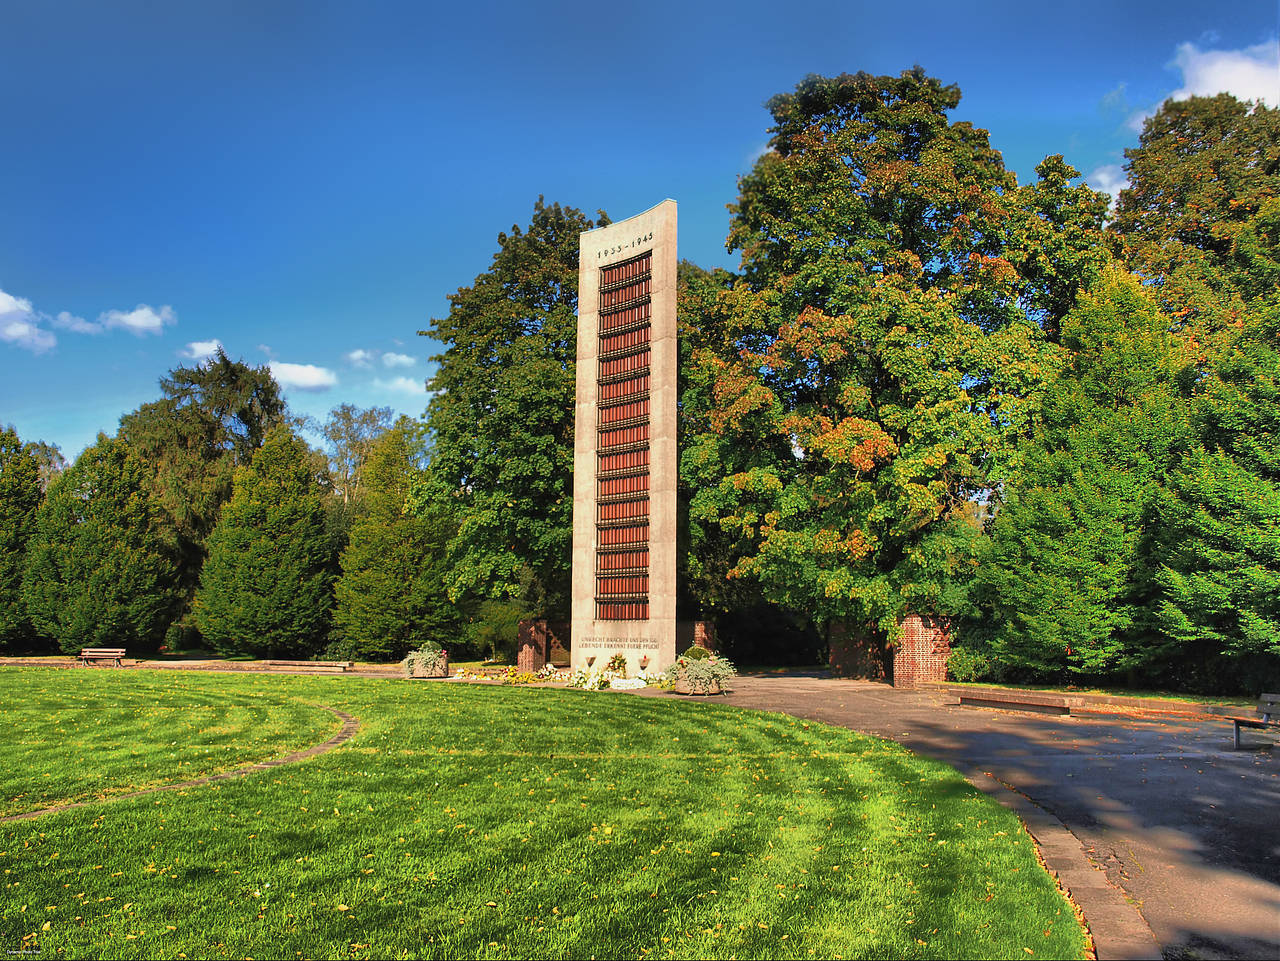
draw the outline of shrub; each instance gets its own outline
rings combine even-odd
[[[721,685],[737,674],[736,668],[729,660],[709,652],[702,648],[692,647],[679,657],[675,663],[668,669],[667,676],[672,683],[683,681],[692,693],[710,693],[714,687]]]
[[[991,658],[987,654],[965,647],[952,647],[947,662],[947,672],[951,680],[959,682],[970,682],[993,679],[995,666]]]
[[[423,676],[432,676],[438,674],[447,663],[447,651],[434,641],[426,641],[419,650],[410,651],[401,663],[404,677]]]

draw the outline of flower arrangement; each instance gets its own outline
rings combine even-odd
[[[724,683],[737,674],[736,669],[728,659],[712,653],[704,648],[694,646],[685,651],[668,670],[667,675],[678,693],[699,694],[719,694]]]
[[[569,672],[558,670],[553,664],[546,664],[534,674],[534,678],[539,682],[565,682],[569,681],[571,676]]]
[[[616,652],[608,660],[603,669],[598,670],[594,668],[595,658],[588,659],[588,667],[577,671],[569,678],[569,686],[587,690],[634,690],[646,687],[658,680],[644,673],[649,659],[645,656],[641,662],[641,675],[633,678],[627,676],[627,656],[621,652]]]
[[[570,680],[570,673],[557,670],[553,665],[549,664],[535,672],[522,671],[516,666],[509,665],[498,668],[483,668],[479,670],[459,668],[454,676],[461,680],[476,681],[512,685],[543,683],[563,683]]]
[[[419,677],[448,677],[448,652],[437,643],[428,641],[420,650],[410,651],[401,663],[403,676],[410,678]]]
[[[571,675],[568,686],[572,688],[577,688],[587,690],[604,690],[610,688],[615,678],[612,672],[606,671],[596,671],[588,669],[580,669]]]

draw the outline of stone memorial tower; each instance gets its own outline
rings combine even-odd
[[[677,377],[676,279],[677,263],[677,204],[669,199],[635,217],[581,234],[578,315],[574,479],[571,657],[573,669],[601,669],[616,652],[627,655],[628,673],[664,671],[676,658]]]

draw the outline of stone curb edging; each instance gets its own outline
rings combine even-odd
[[[988,772],[973,770],[964,774],[969,783],[1018,815],[1035,843],[1046,869],[1080,911],[1089,930],[1098,961],[1159,961],[1163,955],[1151,929],[1137,908],[1125,898],[1124,893],[1109,882],[1104,872],[1092,864],[1081,842],[1060,820],[1013,787],[999,780]]]
[[[220,781],[242,777],[249,774],[293,763],[329,752],[354,737],[360,726],[359,719],[345,712],[323,705],[317,705],[342,720],[342,726],[338,732],[323,743],[276,758],[196,779],[172,784],[162,785],[100,799],[67,803],[18,814],[0,817],[0,824],[32,819],[48,814],[138,797],[163,791],[184,790]]]
[[[1072,708],[1073,712],[1111,714],[1150,714],[1175,717],[1218,717],[1250,711],[1249,707],[1206,701],[1187,700],[1183,701],[1135,696],[996,687],[980,685],[958,685],[947,682],[932,681],[919,685],[920,690],[934,690],[951,697],[990,695],[998,699],[1005,698],[1033,703],[1060,705]]]

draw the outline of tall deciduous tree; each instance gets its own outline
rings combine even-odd
[[[1144,123],[1138,146],[1125,151],[1130,185],[1120,194],[1115,223],[1135,266],[1150,277],[1167,282],[1182,266],[1206,263],[1213,270],[1227,275],[1245,291],[1265,285],[1268,278],[1254,273],[1250,262],[1242,259],[1241,241],[1280,194],[1280,109],[1239,100],[1224,92],[1215,96],[1168,101]]]
[[[813,77],[768,103],[775,119],[771,149],[742,180],[728,245],[743,252],[743,281],[704,304],[696,323],[685,405],[707,410],[702,430],[692,432],[683,455],[685,477],[695,487],[690,523],[733,540],[740,557],[728,576],[757,578],[771,598],[793,609],[874,624],[891,634],[903,612],[951,614],[965,609],[979,531],[971,502],[991,495],[1014,470],[1012,440],[1033,424],[1038,394],[1056,353],[1044,332],[1073,302],[1072,286],[1098,268],[1100,202],[1094,194],[1067,188],[1074,173],[1057,159],[1044,164],[1034,193],[1021,194],[982,130],[948,119],[960,93],[917,70],[895,77]],[[1059,266],[1039,263],[1027,246],[1047,242],[1080,254]]]
[[[163,514],[151,495],[147,467],[125,441],[100,435],[96,444],[88,448],[54,483],[36,517],[36,529],[29,544],[23,586],[27,609],[37,631],[56,640],[65,652],[74,652],[85,646],[122,646],[137,652],[155,651],[180,604],[176,567],[171,547],[162,536]]]
[[[23,445],[14,429],[10,427],[0,431],[0,648],[31,641],[31,629],[22,595],[22,572],[26,561],[27,545],[35,527],[36,512],[43,499],[40,466],[29,445]]]
[[[263,655],[304,654],[320,647],[328,631],[332,599],[331,551],[326,529],[325,496],[316,474],[315,461],[306,444],[283,425],[271,430],[249,464],[237,470],[232,495],[208,540],[209,553],[193,603],[194,620],[205,639],[221,652]]]
[[[1226,93],[1167,102],[1145,122],[1138,147],[1126,151],[1130,186],[1120,194],[1114,226],[1130,267],[1154,281],[1162,305],[1176,321],[1185,339],[1200,348],[1200,364],[1207,370],[1214,355],[1245,325],[1249,302],[1272,295],[1280,282],[1280,109],[1240,101]]]
[[[435,447],[430,471],[432,500],[458,519],[457,533],[447,545],[449,597],[517,598],[541,614],[567,615],[569,596],[579,233],[610,222],[602,212],[594,222],[576,210],[538,200],[529,227],[500,234],[491,269],[450,297],[450,314],[422,333],[443,342],[427,418]]]
[[[366,513],[355,525],[341,559],[342,575],[335,585],[335,624],[345,656],[376,660],[395,659],[431,640],[448,647],[456,638],[459,625],[458,611],[448,600],[444,591],[445,560],[444,549],[452,532],[443,517],[428,511],[421,515],[406,509],[414,486],[420,482],[423,469],[422,428],[404,417],[372,443],[365,468]]]
[[[206,541],[231,493],[235,469],[249,462],[271,428],[283,422],[287,408],[267,367],[255,368],[229,358],[221,349],[210,359],[193,367],[177,367],[159,381],[164,397],[122,417],[120,435],[134,447],[152,469],[150,483],[171,524],[178,551],[180,580],[187,598],[194,592],[206,554]]]
[[[25,448],[36,460],[39,466],[40,482],[42,492],[47,490],[51,483],[67,468],[68,464],[59,447],[41,440],[26,443]]]
[[[390,407],[375,407],[363,410],[351,404],[343,404],[332,409],[320,431],[328,442],[330,466],[336,493],[348,504],[359,497],[364,485],[364,470],[376,441],[392,427],[394,413]]]

